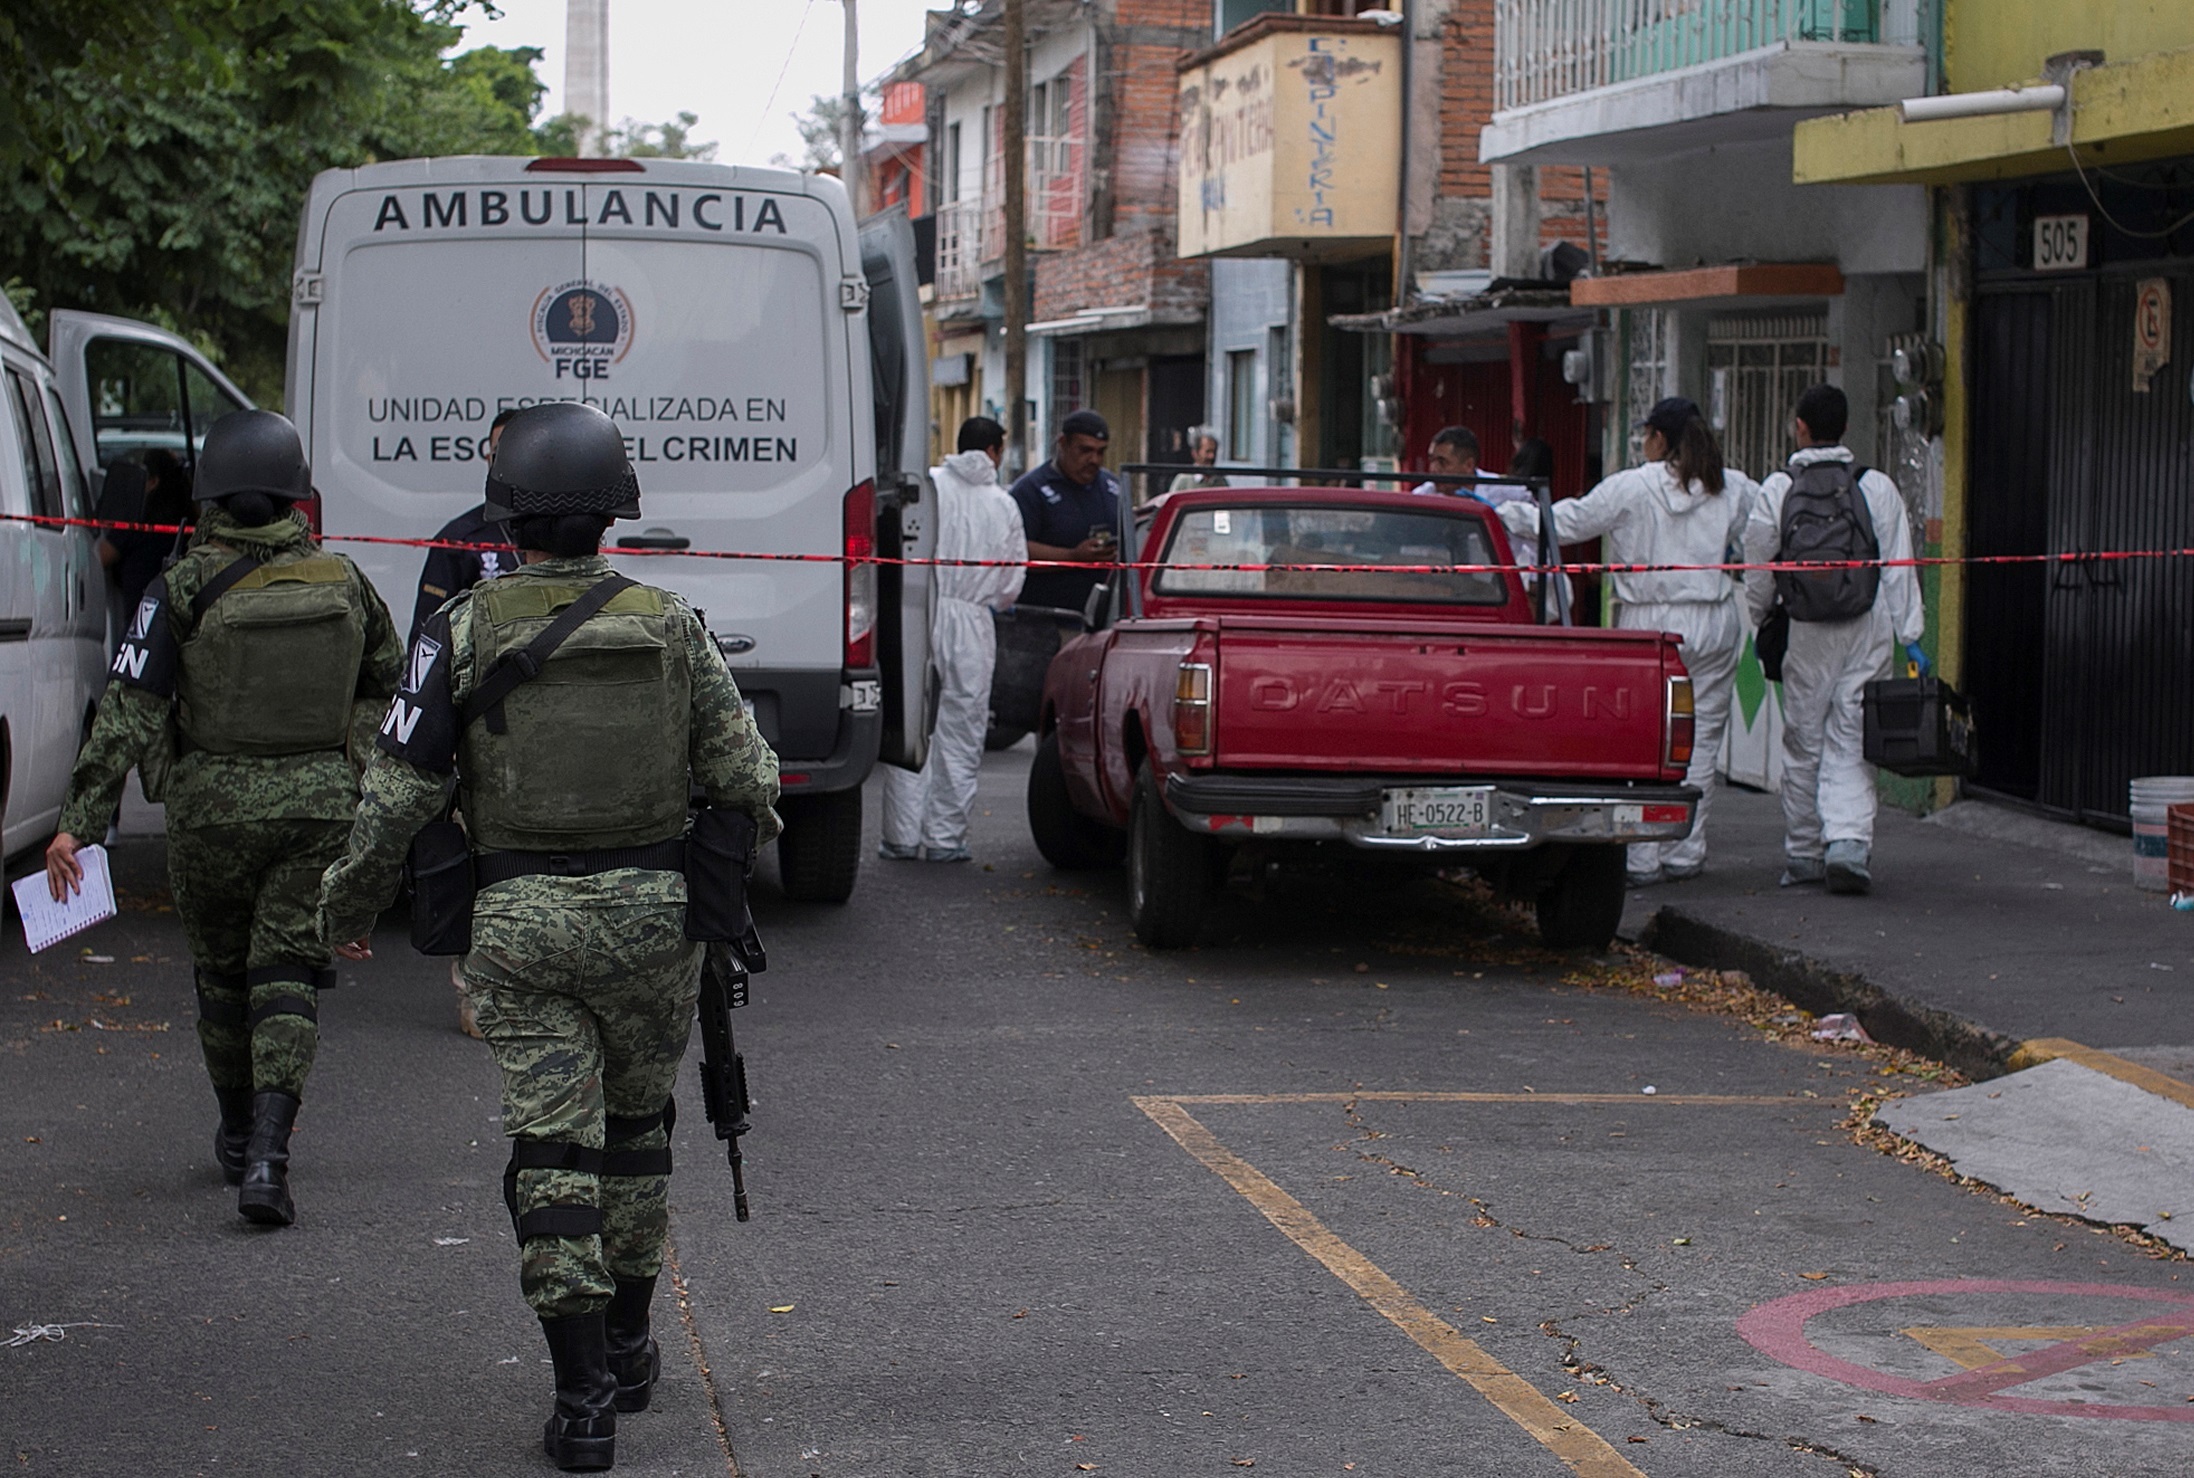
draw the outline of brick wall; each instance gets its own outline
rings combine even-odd
[[[1437,173],[1432,227],[1420,241],[1419,260],[1429,268],[1482,268],[1488,264],[1492,167],[1478,161],[1480,135],[1494,108],[1494,0],[1452,0],[1442,24]],[[1551,165],[1538,171],[1543,245],[1563,240],[1585,245],[1583,170]],[[1606,240],[1607,172],[1595,171],[1594,192],[1600,206],[1600,239]]]
[[[1067,251],[1040,253],[1033,258],[1036,281],[1034,320],[1039,322],[1069,317],[1087,308],[1136,306],[1146,303],[1160,316],[1200,315],[1209,301],[1209,273],[1207,263],[1178,259],[1170,221],[1133,226],[1107,239]]]

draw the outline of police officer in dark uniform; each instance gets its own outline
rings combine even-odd
[[[194,494],[204,508],[186,554],[150,585],[133,613],[91,732],[78,759],[46,865],[54,898],[81,880],[77,838],[104,836],[133,765],[150,778],[148,794],[165,800],[170,885],[196,970],[200,1042],[221,1112],[214,1152],[247,1220],[275,1226],[295,1220],[288,1180],[289,1140],[317,1045],[317,992],[334,981],[316,919],[320,873],[341,853],[357,803],[357,767],[371,747],[374,722],[398,684],[402,641],[374,587],[348,558],[322,550],[294,505],[311,494],[311,475],[294,425],[274,412],[247,409],[216,420],[200,451]]]
[[[489,518],[484,501],[454,518],[434,534],[438,543],[495,546],[484,548],[430,548],[423,564],[410,633],[415,636],[428,618],[454,594],[515,569],[519,561],[500,522]],[[491,422],[486,451],[491,460],[505,426],[518,412],[513,408],[499,411]]]
[[[453,773],[476,887],[462,975],[503,1078],[504,1129],[515,1141],[504,1184],[520,1248],[522,1293],[541,1321],[555,1370],[556,1402],[543,1436],[547,1456],[570,1472],[612,1466],[617,1412],[644,1409],[660,1364],[648,1317],[666,1237],[671,1093],[695,1015],[704,938],[729,938],[696,926],[707,890],[687,882],[695,853],[705,851],[706,814],[687,835],[689,799],[696,783],[712,809],[751,818],[758,845],[776,835],[777,762],[748,717],[723,659],[693,611],[676,596],[618,576],[598,547],[613,519],[638,516],[638,485],[615,423],[592,407],[557,402],[524,409],[507,426],[490,473],[490,516],[506,521],[525,562],[518,571],[457,595],[424,624],[384,723],[347,853],[325,877],[322,928],[348,958],[366,958],[365,933],[395,891],[407,847],[442,812]]]
[[[1021,512],[1030,560],[1087,563],[1090,569],[1033,568],[1029,572],[1019,598],[1020,604],[1081,611],[1091,589],[1108,577],[1108,564],[1116,557],[1121,493],[1118,481],[1101,466],[1109,440],[1109,425],[1095,411],[1079,410],[1068,415],[1061,424],[1053,458],[1021,477],[1008,492]]]

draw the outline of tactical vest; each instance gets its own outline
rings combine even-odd
[[[339,558],[317,555],[287,562],[262,564],[231,586],[205,609],[181,650],[177,719],[183,736],[194,748],[221,754],[280,756],[345,748],[365,644],[365,611],[353,589],[349,567]]]
[[[491,850],[567,851],[639,846],[675,838],[685,829],[689,796],[690,675],[683,646],[675,637],[664,592],[636,585],[621,592],[559,645],[537,677],[514,688],[503,701],[501,732],[488,716],[465,725],[459,751],[463,815],[474,845]],[[475,690],[502,654],[525,646],[594,582],[512,577],[476,586],[470,603],[471,685]]]

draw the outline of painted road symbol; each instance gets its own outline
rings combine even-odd
[[[2142,1421],[2194,1421],[2194,1398],[2176,1386],[2194,1386],[2194,1378],[2150,1379],[2172,1362],[2152,1359],[2173,1343],[2194,1336],[2194,1294],[2102,1284],[1961,1279],[1867,1284],[1811,1290],[1757,1306],[1738,1320],[1738,1333],[1758,1350],[1794,1368],[1868,1390],[1925,1401],[2031,1414]],[[1947,1309],[1990,1315],[2017,1311],[2088,1316],[2083,1322],[1935,1322]],[[1921,1309],[1878,1308],[1838,1321],[1836,1311],[1897,1302],[1918,1303]],[[2037,1394],[2008,1394],[2031,1385]],[[2172,1404],[2144,1404],[2166,1395]]]

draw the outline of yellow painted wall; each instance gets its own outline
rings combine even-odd
[[[1400,136],[1400,39],[1389,33],[1277,31],[1249,42],[1181,75],[1178,248],[1181,257],[1218,254],[1316,257],[1324,249],[1391,240],[1396,230]]]
[[[2103,50],[2109,62],[2123,62],[2143,53],[2194,46],[2194,0],[1947,0],[1944,29],[1946,71],[1951,92],[1991,89],[2038,77],[2047,56],[2071,50]]]

